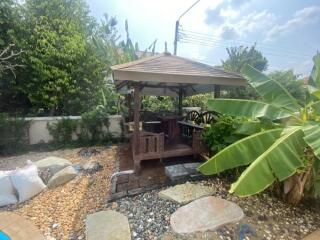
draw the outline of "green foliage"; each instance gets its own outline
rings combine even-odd
[[[205,93],[203,94],[199,94],[191,96],[185,97],[183,100],[183,106],[186,107],[201,107],[202,111],[206,110],[207,108],[207,101],[213,97],[212,93]]]
[[[225,70],[234,72],[241,73],[245,65],[249,64],[260,71],[265,71],[268,67],[268,63],[267,59],[263,56],[261,52],[256,49],[256,45],[249,47],[251,48],[242,46],[236,47],[227,48],[228,60],[222,61],[222,65]],[[247,87],[227,88],[227,94],[224,95],[224,97],[229,98],[252,99],[257,99],[260,97],[251,86],[245,86]]]
[[[299,75],[295,75],[293,71],[294,70],[286,70],[282,71],[276,71],[269,74],[268,76],[273,79],[279,82],[283,87],[287,89],[289,93],[301,103],[303,104],[305,100],[306,96],[306,92],[304,88],[304,85],[303,80],[299,79]]]
[[[107,143],[111,140],[111,136],[108,132],[109,125],[109,121],[108,117],[109,115],[105,108],[102,107],[104,106],[98,106],[97,108],[82,114],[81,125],[81,131],[79,137],[80,142],[84,144]],[[104,127],[107,131],[107,133],[105,133]]]
[[[236,133],[236,131],[239,127],[241,124],[242,120],[238,118],[234,118],[230,116],[228,116],[222,115],[217,122],[212,124],[204,130],[203,134],[202,135],[202,139],[206,146],[210,149],[212,153],[216,153],[220,151],[229,145],[242,138],[243,136]]]
[[[268,130],[260,129],[262,130],[232,144],[221,151],[200,167],[199,170],[205,174],[215,174],[223,171],[241,166],[245,166],[250,165],[246,169],[232,186],[230,192],[234,192],[240,196],[247,196],[261,192],[276,181],[284,181],[287,183],[285,192],[287,200],[291,203],[296,204],[302,199],[304,187],[309,184],[313,193],[318,194],[318,187],[319,171],[315,167],[319,165],[320,149],[320,142],[319,138],[320,130],[320,119],[317,107],[320,99],[318,94],[312,94],[318,91],[309,92],[309,97],[305,99],[306,104],[302,105],[284,88],[280,82],[270,78],[251,66],[245,66],[243,71],[249,83],[260,95],[262,101],[257,101],[230,99],[211,100],[209,108],[215,111],[222,113],[226,112],[233,116],[243,116],[250,117],[255,120],[261,118],[265,118],[277,125],[276,129]],[[316,74],[311,75],[313,79],[317,79],[320,72],[320,54],[317,54],[314,59],[314,66],[313,70]],[[313,89],[319,89],[320,85],[317,81],[313,81],[314,85]],[[307,178],[310,182],[307,185]]]
[[[75,120],[67,118],[62,118],[62,119],[55,123],[49,124],[47,126],[48,129],[50,134],[53,138],[53,143],[57,146],[66,146],[70,145],[73,141],[72,137],[75,133],[77,129],[79,122]]]
[[[0,113],[0,153],[7,153],[16,152],[22,149],[26,142],[26,132],[28,124],[24,119],[20,118],[11,117],[8,115],[4,113]]]
[[[254,45],[250,47],[251,48],[242,46],[236,47],[227,48],[228,58],[227,60],[221,62],[225,70],[232,71],[232,72],[241,73],[244,66],[248,64],[252,66],[256,69],[260,71],[264,71],[267,70],[268,64],[268,63],[267,59],[263,56],[261,52],[256,49],[256,45]]]
[[[142,109],[146,111],[156,112],[163,111],[174,111],[175,107],[175,103],[173,98],[172,97],[164,96],[144,96],[142,99]]]

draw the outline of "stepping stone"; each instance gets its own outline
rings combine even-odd
[[[213,187],[205,186],[198,184],[187,183],[183,184],[177,185],[164,190],[163,190],[158,194],[160,198],[161,198],[173,201],[179,204],[186,204],[192,201],[202,197],[209,196],[215,193],[215,189]]]
[[[111,210],[106,211],[102,211],[92,214],[88,215],[86,219],[86,240],[131,240],[131,235],[130,231],[129,224],[127,217],[122,214]]]
[[[302,239],[305,240],[319,240],[320,238],[320,229],[310,234],[304,238]]]
[[[194,234],[182,235],[170,232],[166,232],[161,236],[161,240],[221,240],[221,238],[214,232],[199,232]]]
[[[175,181],[180,180],[189,176],[189,174],[188,172],[183,165],[184,164],[179,164],[177,165],[166,166],[165,169],[165,174],[169,177],[171,181]]]
[[[183,164],[183,166],[187,171],[189,174],[191,178],[195,178],[197,177],[204,176],[196,169],[202,164],[197,162],[195,163],[187,163]]]
[[[183,234],[187,234],[191,233],[208,231],[208,230],[212,231],[228,223],[236,222],[240,220],[245,216],[241,208],[237,205],[235,203],[218,198],[210,196],[211,197],[205,197],[194,201],[180,208],[174,212],[171,216],[170,223],[172,228],[176,233]]]
[[[25,219],[25,218],[14,213],[8,212],[1,212],[0,215],[0,231],[4,233],[6,235],[12,240],[44,240],[44,237],[38,228],[29,221]]]

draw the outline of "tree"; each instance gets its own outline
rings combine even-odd
[[[88,14],[88,8],[82,0],[53,0],[49,1],[31,0],[27,0],[22,7],[21,15],[25,19],[24,24],[24,35],[29,37],[19,39],[18,43],[22,49],[26,52],[24,62],[27,68],[20,72],[19,78],[24,80],[19,83],[21,91],[25,94],[35,110],[42,109],[52,115],[57,114],[77,114],[95,104],[97,100],[96,95],[97,90],[104,88],[105,83],[103,71],[106,67],[104,61],[98,57],[89,40],[95,28],[96,24]]]
[[[284,194],[287,201],[293,204],[298,204],[304,195],[307,185],[315,196],[320,197],[320,146],[319,142],[320,126],[320,100],[320,53],[314,57],[314,67],[311,75],[309,91],[304,106],[286,90],[279,81],[270,78],[248,64],[242,70],[249,83],[261,97],[261,101],[233,99],[216,99],[209,102],[210,109],[222,113],[255,119],[255,127],[259,119],[268,119],[273,122],[273,129],[263,129],[227,147],[198,168],[202,173],[208,175],[217,173],[240,166],[248,166],[236,182],[232,184],[230,192],[242,196],[247,196],[259,193],[277,181],[284,182]]]
[[[222,62],[223,68],[228,71],[236,72],[237,73],[241,73],[244,66],[248,64],[252,66],[260,71],[264,71],[267,70],[268,64],[267,60],[260,51],[256,50],[256,45],[249,47],[251,48],[242,46],[236,47],[227,48],[228,59]],[[257,99],[258,97],[254,90],[249,86],[245,86],[247,87],[228,88],[227,93],[225,97],[231,98],[252,99]]]
[[[232,71],[232,72],[241,73],[244,66],[248,64],[260,71],[264,71],[267,70],[268,66],[268,62],[266,58],[264,57],[260,51],[256,50],[256,45],[254,45],[250,47],[251,48],[242,46],[228,48],[226,49],[228,54],[228,59],[224,61],[222,61],[222,64],[225,70]]]
[[[0,2],[0,69],[0,111],[11,112],[16,110],[20,105],[24,103],[22,97],[17,88],[16,83],[17,82],[16,73],[22,65],[21,59],[23,56],[21,49],[14,44],[17,36],[20,32],[20,18],[18,14],[18,6],[16,2],[12,0],[4,0]]]

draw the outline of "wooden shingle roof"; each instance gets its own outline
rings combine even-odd
[[[184,95],[191,95],[203,92],[211,92],[215,85],[241,86],[246,85],[246,81],[240,74],[225,71],[215,67],[188,59],[172,55],[169,53],[164,53],[155,56],[149,57],[123,64],[112,66],[113,78],[118,86],[126,86],[122,82],[128,83],[131,82],[140,82],[144,84],[144,93],[150,95],[175,95],[175,90],[171,94],[169,90],[183,86],[184,90]],[[155,88],[167,89],[163,91]]]

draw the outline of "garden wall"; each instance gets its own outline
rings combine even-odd
[[[63,118],[68,118],[76,121],[81,119],[81,117],[79,116],[70,116],[66,117],[33,117],[25,118],[26,122],[27,120],[29,124],[28,135],[28,141],[30,145],[41,143],[48,143],[53,140],[52,136],[51,136],[47,127],[47,124],[51,124],[57,122]],[[120,137],[122,129],[121,126],[122,116],[120,115],[112,115],[110,116],[109,117],[109,132],[115,137]],[[73,140],[77,140],[77,136],[75,133],[73,136]],[[106,131],[107,133],[107,129],[103,129]]]

